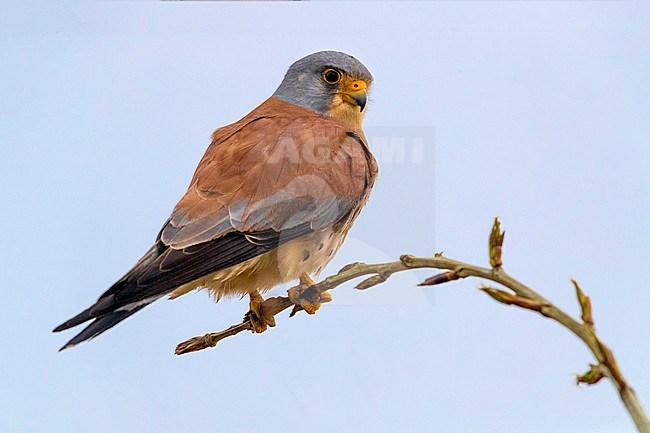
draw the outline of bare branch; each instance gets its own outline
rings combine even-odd
[[[399,261],[375,264],[353,263],[344,267],[336,274],[305,288],[293,301],[288,297],[268,298],[263,305],[275,315],[290,307],[294,307],[292,315],[301,310],[300,301],[319,301],[323,293],[351,280],[367,275],[372,275],[355,286],[360,290],[365,290],[384,282],[395,273],[418,268],[442,269],[447,271],[427,279],[419,285],[437,285],[468,277],[479,277],[499,284],[510,290],[507,291],[484,285],[479,288],[498,302],[537,312],[553,320],[566,328],[582,340],[592,353],[596,361],[585,374],[577,376],[577,383],[594,384],[605,378],[609,378],[616,388],[623,403],[640,433],[650,433],[650,424],[637,396],[624,377],[611,350],[598,337],[595,331],[590,299],[584,293],[575,280],[572,280],[581,310],[581,321],[576,320],[535,291],[507,274],[503,269],[502,256],[502,249],[505,232],[501,232],[499,219],[495,218],[489,241],[490,269],[471,265],[442,256],[442,253],[436,253],[434,257],[422,258],[409,255],[402,255]],[[252,330],[251,322],[245,321],[230,327],[223,331],[193,338],[178,345],[175,354],[182,354],[213,347],[221,340],[247,330]]]

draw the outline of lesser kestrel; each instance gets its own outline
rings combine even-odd
[[[114,284],[90,307],[53,330],[61,331],[91,320],[90,324],[61,349],[68,348],[98,335],[165,295],[174,298],[196,289],[207,288],[217,299],[232,295],[250,295],[251,311],[248,315],[256,332],[262,332],[271,323],[261,310],[260,293],[304,275],[317,275],[335,254],[368,198],[377,175],[377,166],[365,138],[362,127],[372,76],[365,66],[350,55],[333,51],[322,51],[307,56],[292,64],[275,93],[241,120],[216,130],[187,190],[162,228],[153,245],[126,275]]]

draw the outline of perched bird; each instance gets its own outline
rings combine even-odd
[[[352,56],[337,51],[323,51],[306,56],[291,65],[275,93],[241,120],[216,130],[187,190],[160,231],[153,245],[129,272],[102,294],[93,305],[54,329],[58,332],[91,320],[90,324],[64,346],[61,350],[95,337],[165,295],[175,298],[196,289],[208,289],[217,300],[225,296],[251,296],[249,318],[256,333],[275,323],[264,313],[261,293],[281,283],[318,274],[337,251],[368,198],[377,175],[377,166],[366,141],[362,128],[372,76],[365,66]]]

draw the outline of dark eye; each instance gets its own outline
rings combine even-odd
[[[337,84],[341,79],[341,74],[339,71],[332,69],[326,69],[322,74],[322,79],[327,83],[333,85],[333,84]]]

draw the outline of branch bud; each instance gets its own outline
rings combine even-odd
[[[605,376],[600,365],[590,364],[590,369],[585,373],[581,375],[576,375],[576,384],[580,384],[582,383],[586,384],[591,385],[595,384],[605,377]]]
[[[358,290],[363,290],[367,289],[384,282],[387,281],[385,277],[379,274],[377,274],[362,281],[354,287]]]
[[[450,271],[438,274],[431,277],[418,284],[418,286],[429,286],[441,284],[449,282],[455,280],[459,279],[458,274],[454,271]]]
[[[505,231],[501,232],[499,217],[495,217],[489,239],[489,257],[492,268],[497,268],[502,266],[502,247],[504,239]]]
[[[502,290],[497,289],[486,286],[484,286],[479,288],[479,289],[487,294],[498,302],[508,305],[515,305],[525,309],[527,309],[539,312],[543,314],[542,309],[545,305],[537,301],[521,297]]]
[[[572,279],[571,280],[576,290],[576,293],[579,304],[581,308],[582,315],[581,316],[583,323],[588,326],[593,328],[594,324],[591,307],[591,302],[589,296],[585,295],[579,286],[576,280]]]

